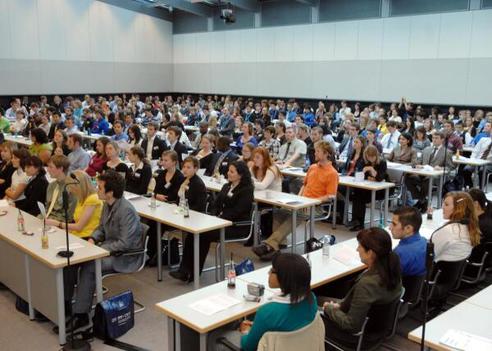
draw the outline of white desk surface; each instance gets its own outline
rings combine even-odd
[[[309,259],[311,263],[311,288],[315,288],[331,282],[343,277],[363,270],[365,266],[360,260],[359,256],[356,250],[357,246],[357,240],[354,238],[331,246],[329,257],[323,255],[321,250],[317,250],[309,254]],[[272,265],[245,274],[238,277],[238,279],[250,282],[260,283],[268,287],[268,273]],[[333,258],[339,249],[349,249],[353,254],[354,262],[349,264],[345,264]],[[307,257],[307,253],[302,256]]]
[[[7,214],[0,217],[0,237],[4,240],[37,260],[42,262],[53,270],[67,266],[67,259],[57,256],[57,252],[61,250],[66,250],[66,242],[65,231],[56,227],[52,227],[52,232],[48,232],[49,242],[49,249],[41,249],[41,243],[42,221],[39,219],[27,213],[23,212],[25,224],[25,230],[28,232],[34,232],[33,236],[24,235],[17,231],[17,223],[18,209],[11,207],[1,207],[0,210],[7,210]],[[71,264],[76,264],[104,257],[109,256],[109,252],[80,238],[69,233],[69,239],[70,245],[74,244],[81,245],[83,247],[73,249],[74,255],[70,258]]]
[[[181,214],[177,212],[178,206],[175,204],[169,204],[164,202],[156,201],[158,206],[154,208],[149,207],[150,199],[140,196],[129,200],[134,206],[140,216],[159,222],[190,233],[197,234],[227,227],[232,225],[232,222],[213,216],[190,210],[189,212],[190,216],[186,218]]]
[[[4,136],[6,141],[8,141],[20,144],[25,146],[29,146],[32,145],[32,141],[30,139],[20,135],[15,136],[10,134],[5,134]]]
[[[487,194],[486,192],[486,196],[489,201],[492,201],[492,192],[488,192]]]
[[[319,200],[305,197],[293,194],[269,190],[254,191],[254,198],[256,202],[268,204],[291,210],[297,210],[317,205],[321,203]],[[211,177],[205,176],[201,176],[201,178],[204,182],[207,189],[218,193],[222,188],[226,181],[222,179],[219,183]]]
[[[442,169],[436,170],[434,169],[430,170],[422,168],[417,168],[419,167],[413,168],[411,165],[392,162],[387,161],[387,165],[388,169],[395,170],[400,170],[404,173],[414,174],[424,176],[431,177],[435,177],[440,176],[444,173]]]
[[[487,308],[480,307],[465,300],[461,303],[457,305],[428,322],[426,326],[425,345],[434,350],[443,351],[454,350],[449,347],[439,343],[439,341],[449,329],[453,329],[467,332],[472,334],[490,339],[492,336],[492,310]],[[408,339],[420,344],[422,331],[420,327],[408,333]]]
[[[442,209],[438,209],[433,211],[433,218],[430,220],[427,219],[427,214],[423,214],[422,217],[422,222],[421,229],[425,229],[434,231],[444,224],[444,223],[448,221],[443,219],[443,214]]]
[[[458,159],[456,156],[453,156],[453,162],[457,164],[464,164],[472,166],[483,166],[491,163],[491,161],[477,158],[469,158],[462,156],[461,155]]]
[[[464,145],[462,149],[465,152],[473,152],[474,148],[474,145]]]
[[[236,279],[236,289],[229,289],[227,286],[227,281],[223,281],[162,302],[156,304],[157,309],[162,313],[200,333],[206,333],[255,312],[259,307],[268,302],[273,293],[271,290],[265,289],[265,294],[259,303],[245,301],[242,296],[247,294],[247,283],[242,280]],[[225,294],[242,301],[240,303],[220,312],[210,315],[203,314],[191,308],[190,304],[205,298],[219,294]]]
[[[476,305],[486,309],[489,309],[492,316],[492,285],[489,285],[487,288],[483,289],[477,293],[466,300],[464,300],[468,303]],[[492,338],[492,327],[490,334]]]

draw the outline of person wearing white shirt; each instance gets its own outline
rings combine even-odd
[[[250,170],[252,174],[254,185],[256,190],[265,190],[282,191],[282,178],[281,173],[279,169],[275,164],[269,153],[268,149],[263,147],[257,147],[253,152],[252,156],[253,162],[253,166]]]
[[[491,146],[492,141],[491,137],[484,137],[480,139],[480,140],[475,146],[472,151],[471,158],[484,159],[488,159],[486,160],[492,161],[492,157]]]
[[[15,122],[12,123],[10,129],[11,127],[11,132],[16,133],[22,133],[26,127],[28,123],[27,119],[25,117],[24,111],[23,111],[19,109],[16,113],[16,117]]]
[[[13,151],[12,160],[11,159],[12,165],[15,169],[14,173],[12,174],[10,187],[5,190],[5,195],[8,200],[14,201],[21,200],[25,199],[24,191],[29,181],[29,176],[25,173],[24,168],[24,161],[30,157],[29,152],[25,149],[17,149]]]
[[[480,234],[478,218],[475,212],[473,201],[469,194],[465,192],[451,192],[446,195],[443,204],[443,219],[450,220],[434,232],[431,237],[431,241],[434,245],[435,262],[444,261],[454,262],[464,260],[471,254],[472,248],[480,243]]]
[[[397,128],[398,124],[394,121],[389,121],[387,124],[388,133],[383,136],[381,140],[381,143],[384,149],[387,149],[392,150],[398,145],[398,141],[400,136],[400,133]]]

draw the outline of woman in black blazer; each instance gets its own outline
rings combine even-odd
[[[374,145],[370,145],[365,149],[363,157],[364,163],[362,171],[364,174],[364,178],[368,180],[381,182],[387,180],[388,177],[387,172],[387,166],[386,162],[379,154],[378,150]],[[371,191],[357,188],[356,187],[353,191],[352,221],[347,225],[350,227],[350,231],[358,231],[364,228],[364,224],[366,208],[366,204],[371,201]],[[376,199],[382,199],[384,196],[384,190],[376,191]]]
[[[5,142],[0,146],[2,163],[0,165],[0,198],[5,198],[5,190],[11,186],[12,175],[15,171],[11,161],[14,144],[9,142]]]
[[[15,202],[15,206],[20,209],[34,216],[40,215],[40,211],[38,206],[38,202],[45,203],[48,184],[42,162],[37,156],[31,156],[25,160],[25,172],[31,178],[24,191],[25,198]]]
[[[178,159],[177,153],[173,150],[168,150],[163,152],[160,165],[165,169],[159,171],[156,180],[156,185],[154,191],[154,195],[157,200],[172,203],[176,203],[178,199],[178,191],[185,178],[181,171],[177,169]]]
[[[132,165],[128,170],[126,177],[126,191],[136,194],[141,194],[139,195],[147,194],[148,187],[152,176],[152,169],[149,163],[145,158],[145,153],[143,149],[139,146],[133,146],[128,153],[128,157]]]
[[[223,186],[216,199],[214,208],[216,216],[234,222],[249,220],[254,199],[254,187],[249,169],[243,161],[234,161],[229,165],[228,176],[228,183]],[[192,235],[188,235],[185,241],[184,251],[180,268],[176,271],[170,273],[171,277],[187,282],[193,281],[193,256],[194,248]],[[201,272],[212,241],[218,241],[220,237],[220,230],[216,230],[199,235],[200,242],[199,255],[199,268]],[[225,234],[228,239],[243,237],[249,228],[232,226],[227,228]],[[204,210],[205,201],[204,199],[199,202]],[[183,173],[185,169],[183,165]]]

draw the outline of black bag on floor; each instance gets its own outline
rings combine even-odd
[[[29,304],[25,300],[18,296],[16,298],[16,305],[15,303],[16,310],[28,316],[29,316]],[[34,310],[34,316],[35,320],[42,322],[47,321],[49,320],[42,314],[36,310]]]
[[[96,305],[94,319],[93,317],[94,332],[94,336],[102,340],[115,339],[125,334],[126,332],[134,327],[134,303],[132,291],[126,291],[101,302]]]
[[[172,250],[170,252],[170,261],[171,265],[174,265],[179,263],[180,262],[179,249],[179,242],[177,238],[174,238],[170,240],[170,244],[168,247],[167,243],[167,239],[163,241],[162,257],[162,264],[167,266],[168,262],[168,250]]]
[[[456,191],[460,191],[463,189],[464,185],[464,181],[462,177],[458,176],[457,176],[452,179],[446,181],[443,186],[442,193],[442,198],[444,198],[447,193],[450,192]]]

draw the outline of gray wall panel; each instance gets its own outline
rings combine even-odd
[[[381,16],[381,0],[352,0],[348,1],[330,0],[321,0],[319,7],[319,22],[328,22],[355,19],[373,18]]]

